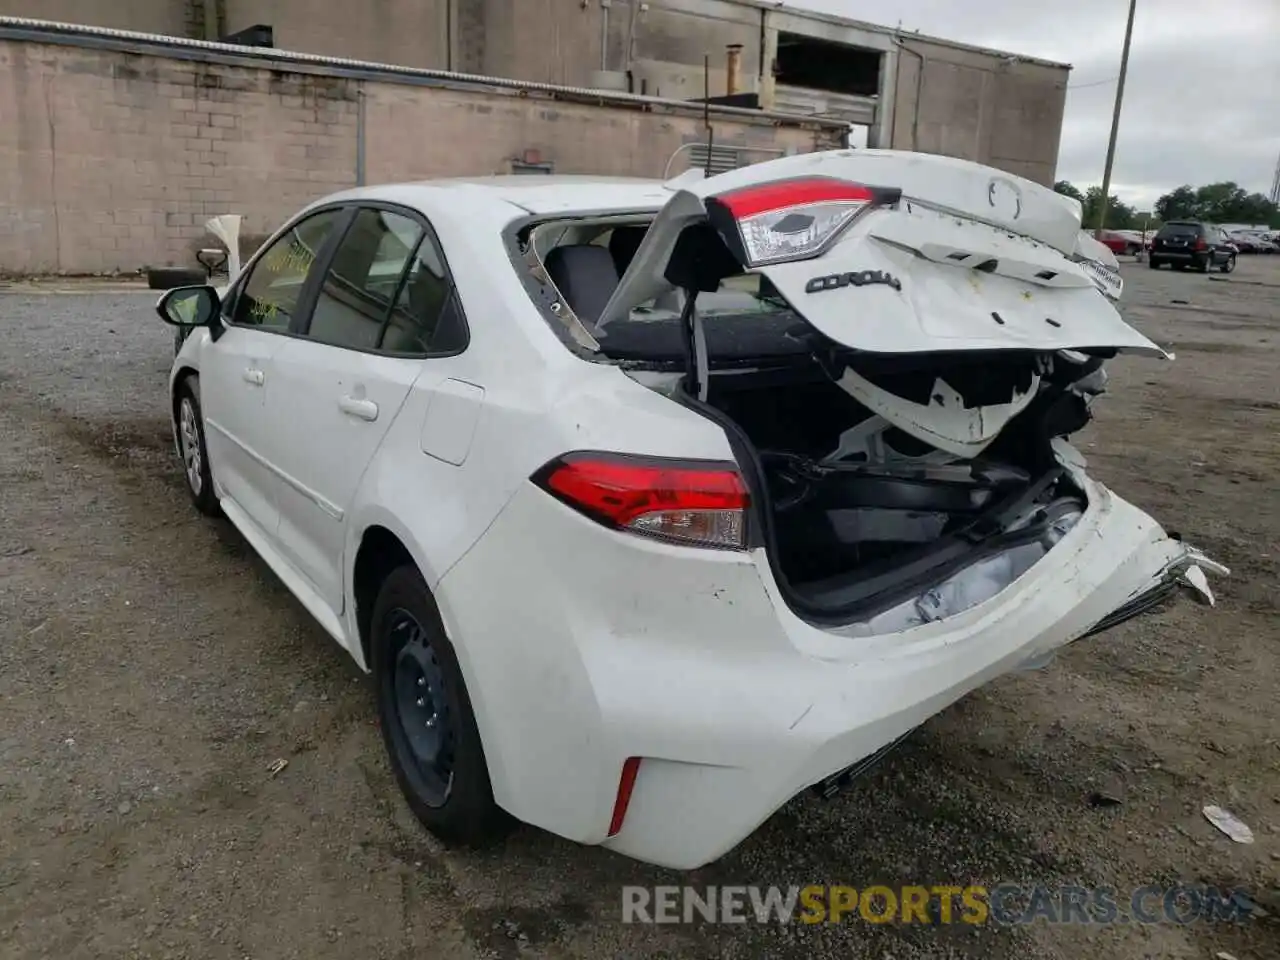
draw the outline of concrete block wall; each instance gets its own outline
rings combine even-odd
[[[204,220],[221,213],[240,213],[247,233],[268,233],[306,202],[356,183],[359,98],[364,95],[367,180],[373,182],[510,172],[511,160],[534,148],[555,164],[555,172],[659,176],[675,148],[705,136],[696,108],[635,108],[559,101],[463,84],[427,86],[389,80],[354,79],[260,66],[0,39],[0,273],[35,274],[116,272],[172,263],[194,265],[192,253],[204,236]],[[834,145],[832,128],[723,116],[715,118],[716,144],[805,150]]]
[[[203,222],[212,215],[245,210],[247,232],[266,232],[287,209],[353,183],[355,164],[355,88],[350,83],[303,75],[271,76],[268,72],[38,44],[0,42],[0,114],[15,121],[0,125],[0,270],[21,273],[84,273],[131,270],[147,265],[191,262],[190,246],[204,234]]]

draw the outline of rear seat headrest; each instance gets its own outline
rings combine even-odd
[[[626,273],[647,232],[647,227],[639,226],[619,226],[612,231],[608,246],[614,261],[619,277]]]
[[[557,246],[545,257],[545,267],[552,281],[575,314],[583,321],[594,324],[599,318],[618,284],[620,278],[612,254],[605,247],[587,244]]]

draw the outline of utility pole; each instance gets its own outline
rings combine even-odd
[[[1098,219],[1095,230],[1095,238],[1100,238],[1105,222],[1109,200],[1109,192],[1123,99],[1137,0],[1130,0],[1128,16],[1116,93],[1113,117],[1102,185],[1102,195],[1100,201]]]

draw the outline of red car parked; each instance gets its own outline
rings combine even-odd
[[[1143,248],[1143,242],[1135,236],[1116,231],[1103,231],[1100,241],[1114,253],[1118,255],[1137,255]]]

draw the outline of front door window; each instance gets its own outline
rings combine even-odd
[[[273,243],[252,265],[249,276],[234,299],[230,320],[234,324],[278,331],[288,330],[296,312],[309,271],[336,227],[348,211],[340,209],[330,209],[319,212],[300,221]]]

